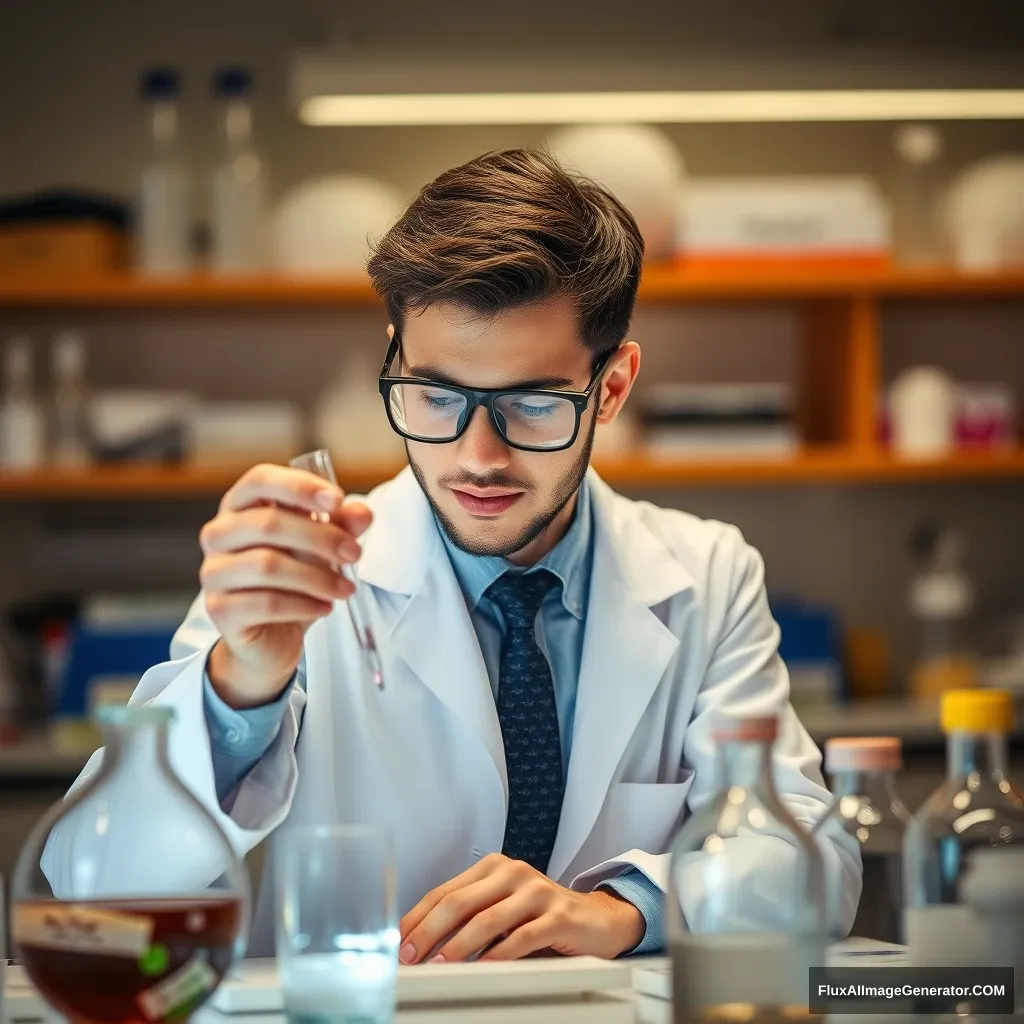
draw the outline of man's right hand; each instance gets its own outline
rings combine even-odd
[[[204,526],[199,537],[204,556],[200,574],[207,611],[221,635],[208,660],[208,678],[218,694],[231,708],[242,709],[272,702],[280,694],[298,667],[306,631],[313,622],[330,614],[334,600],[350,598],[355,588],[333,567],[357,561],[362,551],[356,539],[369,527],[372,515],[365,503],[343,502],[344,493],[336,486],[307,471],[262,464],[246,472],[223,497],[217,515]],[[310,513],[330,515],[330,522],[315,521]]]

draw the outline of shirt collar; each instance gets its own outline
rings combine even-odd
[[[569,528],[556,545],[538,563],[524,570],[514,566],[507,559],[497,556],[476,556],[463,551],[453,544],[443,529],[438,527],[470,611],[476,609],[489,586],[506,572],[528,572],[543,568],[554,574],[560,580],[562,602],[567,611],[580,621],[584,618],[589,585],[591,558],[592,520],[591,498],[588,483],[585,479],[579,490],[576,510]]]

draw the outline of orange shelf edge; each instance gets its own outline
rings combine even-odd
[[[616,487],[657,488],[715,485],[748,485],[897,482],[975,480],[1024,477],[1024,450],[1003,454],[964,454],[938,461],[909,461],[897,459],[880,452],[828,448],[809,449],[794,457],[779,459],[671,459],[641,455],[630,457],[595,459],[595,467],[605,480]],[[242,466],[186,467],[121,467],[68,471],[53,469],[0,473],[0,500],[49,500],[158,498],[177,499],[216,497],[228,488],[246,467]],[[402,467],[397,464],[337,467],[340,483],[348,490],[362,493],[394,475]]]
[[[1024,270],[993,274],[965,274],[949,269],[924,270],[791,267],[688,269],[670,265],[646,267],[640,291],[641,302],[667,302],[683,300],[776,300],[863,295],[896,298],[1024,297]],[[303,279],[269,275],[218,278],[199,275],[182,279],[147,278],[124,273],[59,280],[10,277],[0,282],[0,308],[84,307],[109,308],[226,307],[373,307],[378,301],[364,277]]]

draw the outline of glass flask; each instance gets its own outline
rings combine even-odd
[[[814,829],[815,837],[827,841],[834,832],[845,832],[858,843],[863,871],[863,887],[851,935],[895,943],[901,943],[903,901],[901,859],[904,836],[910,815],[895,790],[895,775],[901,766],[901,742],[896,737],[831,738],[825,744],[825,769],[832,778],[833,803]],[[840,908],[830,907],[827,916],[829,923],[841,920]],[[843,935],[836,933],[830,936],[839,940]]]
[[[215,819],[176,776],[168,758],[168,734],[175,712],[169,707],[104,707],[96,713],[104,740],[101,764],[38,822],[21,851],[12,880],[12,936],[17,957],[38,990],[56,1010],[70,1020],[95,1024],[157,1023],[185,1019],[210,996],[235,960],[243,953],[249,926],[250,895],[247,871]]]
[[[692,1021],[781,1021],[807,1018],[808,967],[824,963],[824,867],[815,842],[783,805],[773,783],[771,754],[778,727],[774,716],[723,719],[712,732],[719,749],[718,790],[683,826],[672,844],[666,911],[668,940],[672,959],[674,1024]]]
[[[942,694],[941,723],[947,738],[947,779],[910,820],[906,833],[904,851],[905,930],[911,962],[922,965],[972,965],[998,962],[976,915],[966,899],[962,888],[973,852],[1024,843],[1024,792],[1006,776],[1006,734],[1013,726],[1013,705],[1010,693],[993,690],[959,690]]]

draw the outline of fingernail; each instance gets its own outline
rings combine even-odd
[[[340,557],[347,561],[353,562],[358,560],[361,555],[361,548],[357,545],[348,542],[344,542],[338,549]]]
[[[337,501],[337,492],[330,490],[322,490],[316,494],[315,499],[316,503],[324,509],[332,510],[336,507]]]
[[[428,961],[428,962],[432,964],[436,964],[445,963],[447,958],[442,954],[437,954]]]
[[[400,950],[399,958],[402,963],[410,964],[415,962],[417,954],[415,947],[411,943],[407,943]]]

